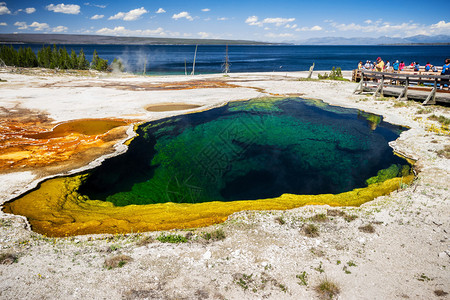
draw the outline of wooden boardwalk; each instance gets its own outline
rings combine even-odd
[[[421,100],[424,105],[440,103],[450,104],[450,91],[448,91],[448,85],[450,85],[450,75],[437,75],[427,72],[404,72],[398,73],[369,71],[363,70],[354,70],[352,76],[355,82],[359,79],[359,84],[353,93],[359,93],[366,92],[373,93],[374,97],[381,96],[390,96],[397,97],[398,100],[404,99]],[[445,83],[447,86],[443,87]]]

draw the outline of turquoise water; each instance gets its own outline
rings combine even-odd
[[[222,107],[203,112],[170,118],[141,125],[137,130],[138,136],[131,143],[126,154],[105,161],[103,165],[92,171],[85,183],[80,187],[80,192],[90,198],[110,201],[117,205],[160,203],[164,202],[189,203],[217,201],[249,200],[276,197],[284,193],[307,194],[339,193],[367,186],[366,180],[376,175],[379,170],[389,168],[390,177],[399,175],[406,161],[393,154],[388,142],[396,139],[403,128],[385,123],[377,116],[364,113],[356,110],[330,106],[318,101],[310,101],[298,98],[281,99],[256,99],[243,102],[235,102]]]

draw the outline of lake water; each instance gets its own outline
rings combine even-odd
[[[444,65],[444,59],[450,57],[450,46],[287,46],[278,46],[228,46],[230,68],[230,72],[261,72],[284,71],[306,71],[315,62],[315,70],[331,70],[332,66],[339,67],[343,70],[351,70],[356,68],[359,61],[369,60],[373,61],[380,56],[386,61],[402,60],[407,64],[417,60],[421,65],[425,65],[428,61],[432,64],[440,66]],[[73,49],[77,52],[82,49],[90,61],[95,48],[101,57],[111,62],[116,58],[121,58],[129,72],[143,72],[145,64],[147,74],[184,74],[186,61],[186,73],[191,74],[195,50],[195,45],[151,45],[147,46],[135,45],[65,45],[68,51]],[[196,74],[219,73],[223,71],[223,65],[225,61],[226,46],[208,45],[198,45],[195,70]],[[34,44],[15,45],[15,47],[23,46],[30,47],[36,52],[43,46]]]

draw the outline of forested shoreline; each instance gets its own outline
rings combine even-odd
[[[108,60],[100,58],[96,50],[93,52],[91,62],[87,58],[82,48],[77,54],[72,48],[70,55],[65,47],[58,48],[56,45],[50,46],[44,46],[36,53],[29,47],[25,48],[21,47],[17,50],[12,46],[1,45],[0,49],[0,59],[8,66],[31,68],[38,67],[54,69],[66,69],[85,70],[92,69],[100,71],[105,71],[109,69]]]

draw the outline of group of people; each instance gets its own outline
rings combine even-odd
[[[358,65],[358,70],[368,70],[382,72],[397,71],[401,71],[406,68],[411,69],[415,71],[420,71],[420,64],[417,62],[412,62],[407,68],[402,60],[400,63],[397,59],[391,66],[389,60],[386,61],[386,64],[379,56],[376,61],[372,63],[368,59],[364,65],[361,60]],[[440,74],[441,75],[450,75],[450,58],[446,58]],[[450,90],[450,80],[443,78],[440,81],[439,89],[446,88]],[[438,72],[439,70],[434,66],[427,62],[424,69],[428,72]]]
[[[379,56],[376,61],[372,62],[367,60],[365,64],[361,61],[359,62],[358,67],[359,70],[368,70],[381,72],[388,71],[401,71],[407,68],[411,70],[418,71],[420,70],[420,66],[419,62],[413,62],[408,66],[405,65],[404,61],[399,62],[397,59],[392,65],[388,59],[385,63]],[[443,67],[441,73],[443,75],[450,75],[450,59],[446,59]],[[437,67],[427,62],[424,69],[427,72],[438,72]]]

